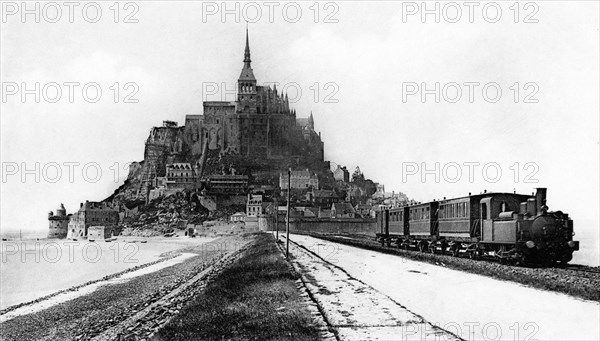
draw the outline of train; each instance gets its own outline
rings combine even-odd
[[[468,255],[472,260],[488,256],[496,257],[502,263],[521,265],[533,263],[548,265],[565,265],[572,259],[573,253],[579,249],[579,242],[574,240],[573,220],[567,214],[560,211],[549,211],[546,202],[547,188],[537,188],[535,194],[527,195],[512,193],[484,193],[455,198],[416,204],[394,208],[384,208],[376,212],[377,227],[376,236],[383,246],[396,246],[407,250],[416,249],[422,252],[441,253],[448,253],[454,256]]]

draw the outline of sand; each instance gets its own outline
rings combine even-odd
[[[34,300],[56,292],[132,268],[158,260],[162,254],[188,247],[209,242],[215,238],[189,238],[183,237],[171,238],[157,237],[153,238],[131,237],[120,237],[115,241],[107,243],[103,241],[93,242],[81,240],[77,241],[57,240],[23,241],[3,241],[0,245],[0,272],[2,280],[0,284],[0,310],[14,305]],[[147,243],[140,243],[143,239]]]

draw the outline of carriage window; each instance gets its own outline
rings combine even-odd
[[[481,211],[482,220],[483,219],[487,219],[487,204],[483,203],[481,206],[482,213]]]

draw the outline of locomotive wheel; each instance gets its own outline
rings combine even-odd
[[[436,250],[437,251],[435,246],[431,246],[429,249],[430,253],[432,254],[436,254]]]
[[[459,257],[459,248],[452,248],[452,256],[455,257]]]
[[[444,240],[441,244],[441,249],[440,254],[444,255],[446,252],[446,250],[448,247],[447,243]]]
[[[474,251],[469,252],[469,258],[473,260],[478,260],[479,258],[479,252],[476,250]]]
[[[517,257],[514,261],[514,265],[520,267],[524,266],[525,264],[524,257],[520,256],[522,257]]]
[[[404,250],[408,251],[409,249],[409,244],[407,243],[405,243],[403,247],[404,249]]]
[[[423,243],[419,243],[419,251],[421,252],[425,252],[425,245]]]

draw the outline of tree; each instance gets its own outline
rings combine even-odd
[[[351,181],[351,182],[359,184],[363,182],[365,179],[364,175],[361,171],[359,167],[357,166],[352,176]]]

